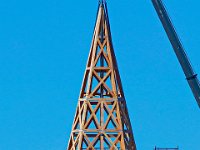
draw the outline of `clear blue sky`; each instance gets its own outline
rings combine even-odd
[[[0,150],[64,150],[67,146],[82,80],[91,41],[95,18],[96,18],[97,0],[84,0],[80,1],[58,0],[1,0],[0,3]],[[155,145],[172,147],[178,145],[181,150],[200,150],[200,111],[194,99],[177,60],[150,0],[125,0],[121,1],[109,0],[108,4],[113,41],[128,106],[136,143],[139,150],[152,150]],[[191,60],[196,72],[200,74],[200,35],[200,25],[199,0],[188,1],[188,0],[177,1],[173,0],[165,0],[168,10]]]

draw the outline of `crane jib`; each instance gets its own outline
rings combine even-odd
[[[197,77],[197,75],[193,70],[192,66],[184,50],[182,43],[181,43],[179,38],[171,21],[164,6],[164,5],[161,0],[152,0],[152,2],[157,13],[166,33],[173,48],[179,62],[182,68],[187,80],[190,87],[197,102],[200,108],[200,86],[199,81]]]

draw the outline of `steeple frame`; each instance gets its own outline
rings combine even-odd
[[[76,112],[73,124],[68,146],[68,150],[81,150],[79,149],[94,150],[100,149],[102,150],[107,149],[116,150],[114,149],[129,150],[136,150],[136,146],[134,141],[132,129],[131,124],[129,117],[123,90],[120,77],[112,43],[109,20],[108,15],[107,9],[107,5],[105,1],[99,1],[98,13],[91,46],[88,59],[80,93]]]

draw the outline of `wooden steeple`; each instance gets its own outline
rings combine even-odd
[[[112,43],[110,27],[108,15],[107,6],[105,1],[100,1],[98,11],[97,18],[90,50],[87,64],[84,76],[74,120],[73,122],[72,129],[68,145],[68,150],[80,150],[84,149],[89,150],[99,150],[97,149],[106,150],[119,150],[136,150],[136,146],[134,140],[133,134],[129,117],[125,99],[121,81],[116,60]]]

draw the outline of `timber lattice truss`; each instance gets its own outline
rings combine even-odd
[[[119,74],[115,55],[113,49],[108,16],[106,3],[102,1],[99,5],[97,19],[95,28],[91,47],[84,77],[74,120],[68,146],[68,150],[83,150],[81,149],[90,150],[109,150],[136,150],[136,148],[134,140],[130,121],[127,108],[125,99]]]

